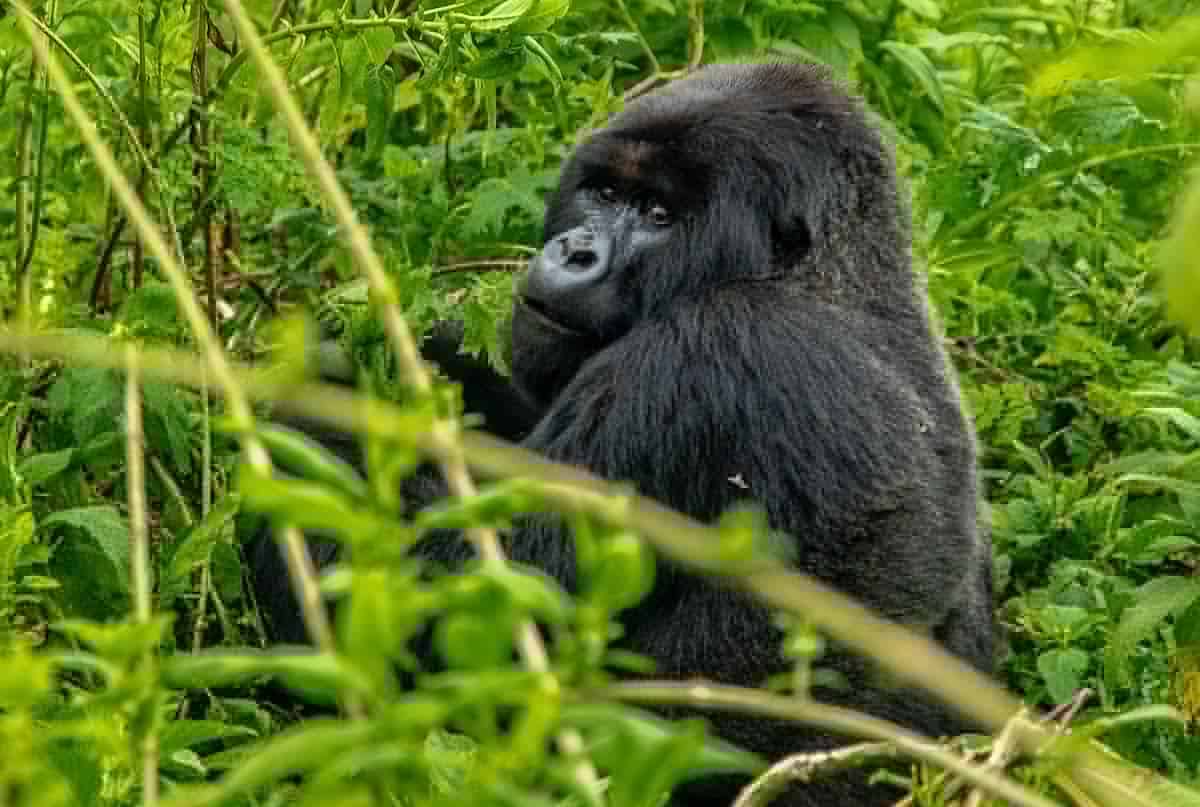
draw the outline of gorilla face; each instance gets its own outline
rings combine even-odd
[[[697,201],[702,198],[702,175],[684,176],[687,163],[666,144],[627,134],[612,124],[579,147],[565,166],[558,190],[549,201],[544,226],[544,247],[532,260],[519,288],[513,315],[513,377],[526,393],[542,403],[549,403],[591,355],[618,341],[650,313],[646,306],[647,276],[675,271],[691,240],[689,225],[699,211]]]
[[[553,209],[547,221],[548,238],[541,252],[533,258],[520,285],[513,315],[513,367],[517,381],[532,398],[547,404],[572,376],[587,357],[625,335],[639,318],[639,275],[652,268],[676,236],[679,205],[669,195],[596,172],[576,187],[566,204]]]

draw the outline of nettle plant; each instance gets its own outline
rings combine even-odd
[[[1131,762],[1192,783],[1200,747],[1161,702],[1195,715],[1194,455],[1197,436],[1192,344],[1164,317],[1163,298],[1189,314],[1197,208],[1194,186],[1165,228],[1199,138],[1185,99],[1190,28],[1170,25],[1183,3],[977,8],[974,3],[606,2],[251,4],[248,8],[386,269],[387,284],[373,277],[326,184],[311,181],[234,6],[53,2],[0,18],[0,95],[6,198],[0,212],[17,237],[0,241],[1,343],[14,354],[0,374],[0,609],[5,661],[0,667],[0,784],[11,804],[448,803],[655,803],[676,780],[717,769],[762,773],[763,762],[706,738],[699,723],[667,724],[630,705],[694,704],[700,692],[615,685],[602,666],[646,670],[611,650],[615,616],[651,586],[650,548],[740,581],[781,611],[793,670],[775,684],[793,694],[822,681],[823,634],[851,641],[828,623],[848,605],[803,598],[804,580],[766,592],[742,565],[763,534],[752,515],[734,512],[713,531],[651,518],[621,491],[593,487],[467,435],[460,451],[492,481],[415,520],[398,517],[397,482],[424,458],[454,459],[456,440],[429,442],[458,406],[450,386],[415,395],[392,302],[418,333],[450,314],[464,321],[467,347],[507,366],[499,321],[539,232],[543,198],[581,132],[601,125],[640,81],[677,77],[701,62],[770,57],[822,61],[855,84],[889,127],[916,202],[916,245],[981,437],[1008,648],[1005,680],[1029,705],[1052,708],[1072,732],[1032,755],[1048,734],[1019,720],[993,744],[935,746],[846,730],[891,743],[854,748],[849,763],[873,767],[902,753],[919,761],[882,774],[912,787],[914,805],[943,805],[1005,780],[964,762],[990,752],[1030,789],[1009,793],[1011,803],[1038,804],[1034,789],[1078,804],[1194,803],[1194,794],[1087,750],[1096,735]],[[264,638],[237,540],[250,506],[294,527],[335,529],[354,559],[318,584],[343,606],[319,653],[248,652]],[[565,510],[580,552],[577,596],[494,558],[458,576],[430,579],[401,552],[432,525],[503,530],[520,512]],[[369,431],[365,480],[310,444],[248,425],[243,392],[262,398],[302,397],[317,415]],[[371,390],[404,406],[367,405],[311,383],[302,361],[310,336],[280,316],[302,306],[344,339]],[[1072,45],[1142,34],[1138,26],[1183,32],[1081,65],[1066,84],[1030,84],[1034,71]],[[72,85],[159,226],[144,229],[63,100]],[[708,703],[816,722],[832,718],[793,695],[710,690]],[[449,671],[412,682],[404,643],[432,619]],[[349,718],[295,721],[277,705],[278,688],[344,709]],[[539,624],[550,664],[512,664],[514,626]],[[277,478],[234,447],[248,433],[309,482]],[[984,688],[969,702],[998,732],[1016,704]],[[224,376],[213,344],[272,370]],[[48,73],[26,26],[70,68],[70,85]],[[939,674],[896,638],[873,649]],[[206,369],[184,354],[150,350],[195,345],[210,350]],[[207,316],[173,270],[190,267]],[[1155,289],[1158,258],[1171,269],[1165,298]],[[778,781],[770,778],[748,803],[767,804]],[[299,566],[301,591],[318,592]]]

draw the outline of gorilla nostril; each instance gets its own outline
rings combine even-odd
[[[583,270],[593,267],[598,262],[598,255],[594,250],[587,248],[577,248],[568,251],[566,258],[565,265],[568,268],[577,268]]]

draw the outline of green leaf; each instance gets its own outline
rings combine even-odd
[[[941,9],[938,3],[934,0],[900,0],[901,4],[918,16],[930,20],[938,20],[941,16]]]
[[[1174,424],[1190,438],[1200,444],[1200,419],[1178,407],[1149,407],[1144,410],[1147,414],[1162,417]]]
[[[493,31],[508,29],[515,33],[529,34],[544,31],[566,14],[569,7],[569,0],[505,0],[484,16],[464,16],[476,30]]]
[[[243,762],[227,774],[220,783],[209,790],[208,797],[199,803],[214,805],[234,800],[237,796],[269,786],[286,777],[296,776],[329,765],[345,752],[367,746],[381,733],[379,727],[368,721],[346,721],[330,719],[312,719],[254,746]],[[181,802],[193,804],[195,799]]]
[[[1171,318],[1185,325],[1194,332],[1200,331],[1200,234],[1200,170],[1193,170],[1191,179],[1179,199],[1167,238],[1161,243],[1158,259],[1161,287]]]
[[[527,64],[528,54],[523,42],[514,42],[512,46],[483,56],[463,66],[463,71],[468,75],[474,78],[488,80],[494,80],[508,78],[517,74]]]
[[[280,479],[267,477],[248,467],[243,465],[238,483],[247,510],[266,515],[275,520],[307,530],[324,530],[340,540],[349,540],[385,535],[399,536],[405,527],[394,519],[387,519],[362,506],[361,502],[352,499],[326,485],[295,479]]]
[[[36,454],[25,459],[18,467],[18,472],[30,487],[36,487],[42,485],[58,476],[69,468],[76,454],[76,448],[69,448],[53,452]]]
[[[256,732],[249,727],[225,723],[213,720],[172,720],[163,725],[159,733],[159,747],[161,754],[165,757],[187,748],[214,740],[256,736]]]
[[[1088,754],[1080,763],[1072,765],[1071,778],[1093,801],[1081,802],[1101,807],[1200,807],[1200,791],[1171,781],[1159,773],[1124,760],[1096,743],[1091,746],[1101,752]]]
[[[945,97],[942,83],[935,67],[920,49],[910,44],[893,41],[886,41],[880,45],[880,48],[890,54],[922,89],[941,115],[945,113]]]
[[[288,652],[286,647],[280,646],[269,652],[256,653],[248,647],[237,652],[223,650],[189,655],[177,655],[163,660],[161,674],[163,685],[173,689],[204,689],[244,685],[263,677],[277,678],[285,686],[317,702],[332,703],[341,692],[368,695],[372,692],[371,681],[339,658],[316,652]]]
[[[1076,648],[1054,649],[1041,654],[1037,661],[1037,667],[1045,682],[1052,701],[1059,704],[1069,702],[1082,683],[1082,677],[1089,665],[1089,659],[1085,652]]]
[[[129,581],[130,546],[130,535],[128,521],[113,507],[106,504],[64,510],[50,515],[41,522],[41,529],[64,527],[79,531],[94,543],[111,563],[119,581],[127,589]]]
[[[367,145],[363,156],[364,162],[373,162],[380,158],[388,141],[395,87],[395,72],[390,65],[384,64],[370,69],[365,80],[367,125],[366,129]]]
[[[164,565],[167,570],[162,585],[165,593],[187,584],[192,571],[207,560],[215,543],[221,539],[226,527],[238,512],[241,499],[236,493],[229,493],[219,499],[201,521],[193,526],[171,551]]]
[[[590,755],[600,768],[607,770],[620,770],[628,766],[630,759],[638,759],[651,748],[682,732],[692,730],[637,708],[614,704],[587,703],[563,706],[564,723],[578,727],[588,740]],[[677,781],[720,773],[760,773],[766,766],[761,758],[717,738],[708,737],[685,761],[675,760],[673,772]]]
[[[1200,46],[1200,19],[1189,19],[1177,23],[1168,31],[1147,36],[1141,35],[1134,41],[1117,45],[1107,44],[1078,50],[1069,57],[1044,67],[1033,83],[1031,90],[1036,96],[1064,92],[1072,83],[1085,79],[1099,80],[1120,77],[1126,79],[1145,74],[1159,67],[1192,56]]]
[[[1129,658],[1138,642],[1146,638],[1169,616],[1181,613],[1200,598],[1200,579],[1171,576],[1157,578],[1140,587],[1135,594],[1135,602],[1123,612],[1119,624],[1110,637],[1105,655],[1106,673],[1109,678],[1118,683],[1128,683],[1129,673]]]
[[[353,499],[364,500],[369,496],[368,486],[352,465],[316,440],[297,430],[275,425],[260,425],[257,434],[276,462],[280,470],[320,484],[327,485],[344,495]]]

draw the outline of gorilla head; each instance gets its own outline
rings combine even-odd
[[[577,149],[562,171],[560,186],[548,201],[541,253],[532,260],[512,315],[515,380],[538,401],[549,402],[588,357],[677,301],[717,285],[775,278],[787,280],[829,300],[848,293],[868,303],[912,299],[904,210],[898,202],[889,155],[861,106],[830,81],[826,70],[812,65],[716,65],[640,98]]]

